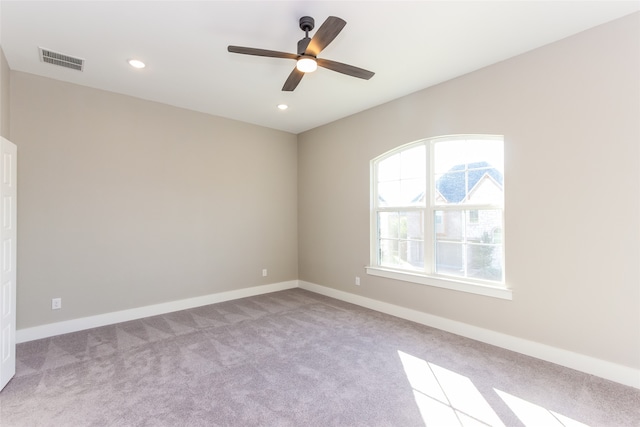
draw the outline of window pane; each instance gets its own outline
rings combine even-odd
[[[397,206],[400,193],[401,192],[400,181],[392,181],[388,182],[382,182],[378,184],[378,206],[383,207],[393,206]]]
[[[436,237],[439,234],[444,233],[444,229],[443,212],[441,211],[436,211],[434,214],[434,225]]]
[[[426,148],[424,144],[421,144],[413,148],[406,150],[401,153],[401,179],[416,178],[422,178],[423,182],[426,175]]]
[[[401,165],[400,161],[401,157],[400,154],[396,154],[385,159],[377,163],[377,176],[378,182],[396,180],[400,180],[400,165]]]
[[[399,206],[417,206],[424,205],[425,199],[425,195],[426,183],[424,179],[409,179],[401,181],[401,192],[399,200],[397,202]]]
[[[380,265],[385,266],[394,267],[399,265],[398,258],[398,240],[380,239]]]
[[[500,243],[495,241],[494,240],[494,230],[502,228],[502,211],[497,209],[493,210],[477,210],[477,220],[473,223],[470,213],[474,211],[464,211],[467,222],[465,225],[465,236],[467,241],[478,243]]]
[[[440,230],[436,221],[436,273],[441,274],[462,277],[496,281],[501,281],[503,277],[503,258],[501,241],[502,237],[502,211],[498,209],[486,209],[482,210],[436,211],[436,218],[441,217]]]
[[[403,180],[384,182],[378,183],[378,206],[382,207],[405,206],[425,206],[425,197],[426,183],[424,179],[408,179]]]
[[[376,166],[377,185],[378,191],[377,202],[379,207],[400,206],[424,206],[426,202],[426,148],[423,143],[378,162]]]
[[[385,266],[397,268],[410,269],[424,268],[424,211],[411,211],[407,212],[378,212],[378,228],[380,255],[380,263]]]
[[[434,173],[443,173],[447,172],[456,165],[469,164],[484,162],[495,168],[502,174],[504,161],[503,154],[503,141],[500,139],[463,139],[459,140],[448,140],[438,141],[434,143]]]
[[[466,179],[466,175],[465,170],[457,171],[451,171],[445,174],[435,175],[435,204],[455,204],[464,202],[467,194]]]
[[[399,246],[400,250],[399,253],[401,266],[405,268],[422,269],[424,266],[424,246],[422,241],[400,241]]]
[[[424,240],[424,215],[422,211],[413,211],[411,212],[378,212],[378,234],[380,238],[396,238],[414,240]]]
[[[434,199],[436,204],[502,204],[503,198],[503,144],[501,140],[454,140],[452,141],[442,141],[434,143]]]
[[[464,274],[463,251],[463,244],[459,243],[438,241],[436,244],[436,264],[435,273],[459,276]]]
[[[387,267],[407,269],[424,269],[424,245],[422,241],[380,239],[380,264]]]
[[[467,196],[464,202],[476,204],[502,204],[503,196],[503,174],[493,167],[479,168],[470,168],[474,164],[470,164],[467,173]],[[482,164],[487,163],[482,161]]]
[[[498,281],[502,280],[502,264],[503,260],[502,253],[502,210],[478,210],[478,223],[471,223],[467,225],[467,240],[469,243],[467,251],[467,277]]]
[[[464,218],[463,220],[464,211],[435,211],[436,240],[457,241],[462,241],[464,236]]]
[[[434,160],[433,164],[434,166],[434,173],[443,173],[447,172],[456,165],[462,164],[466,163],[466,157],[464,154],[469,147],[468,146],[467,140],[445,140],[440,142],[435,142],[433,146]]]
[[[399,218],[397,212],[379,212],[378,217],[378,235],[382,238],[392,238],[397,239],[399,236]]]
[[[403,179],[422,178],[426,178],[426,148],[423,143],[412,148],[407,149],[399,153],[378,162],[377,167],[377,176],[378,182],[390,181]]]
[[[493,243],[500,244],[502,243],[502,229],[500,228],[495,228],[493,231]]]
[[[411,212],[400,212],[399,215],[400,220],[399,237],[403,239],[416,240],[424,241],[424,213],[421,211],[413,211]]]
[[[467,248],[467,277],[488,280],[502,280],[502,261],[501,246],[492,244],[469,244]]]
[[[446,173],[435,176],[435,195],[434,199],[436,204],[502,204],[503,196],[503,177],[497,168],[489,167],[457,170],[453,169]],[[474,166],[472,165],[465,165],[456,167],[464,168]]]

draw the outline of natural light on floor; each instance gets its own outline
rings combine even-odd
[[[399,356],[408,380],[413,390],[415,401],[426,426],[501,426],[505,425],[487,401],[469,378],[404,352],[398,351]],[[525,426],[572,427],[588,427],[586,425],[504,392],[493,389],[510,408]]]
[[[497,389],[494,389],[496,392],[523,423],[527,426],[567,427],[588,427],[587,425],[552,411],[546,409],[542,407]]]

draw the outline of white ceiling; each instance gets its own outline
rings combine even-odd
[[[19,1],[1,0],[0,5],[0,42],[11,69],[132,96],[295,133],[307,130],[453,78],[640,10],[640,1],[231,1]],[[282,92],[281,87],[296,63],[292,60],[230,54],[226,49],[229,44],[296,53],[296,42],[305,35],[298,27],[298,19],[305,15],[315,17],[317,29],[330,14],[347,20],[347,26],[319,56],[374,71],[376,75],[368,82],[323,69],[305,76],[294,92]],[[39,62],[38,47],[85,59],[85,70],[80,72]],[[131,58],[142,59],[148,66],[141,70],[132,69],[126,62]],[[291,108],[283,112],[275,107],[284,102]]]

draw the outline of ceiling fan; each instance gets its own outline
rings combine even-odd
[[[318,66],[344,74],[367,80],[376,73],[350,65],[317,57],[320,52],[330,44],[346,25],[346,21],[337,17],[329,16],[316,32],[313,38],[309,38],[309,32],[314,28],[315,22],[313,18],[308,16],[302,16],[299,21],[300,29],[305,32],[305,37],[298,41],[297,54],[277,51],[229,45],[227,51],[234,53],[277,58],[293,59],[297,61],[296,66],[286,80],[282,89],[284,91],[293,91],[298,85],[305,73],[315,71]]]

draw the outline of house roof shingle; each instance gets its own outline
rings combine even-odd
[[[455,165],[440,177],[436,182],[436,188],[445,200],[450,203],[458,203],[463,202],[485,175],[490,176],[501,188],[503,184],[503,174],[486,161]],[[469,176],[466,189],[465,187],[465,175]]]

